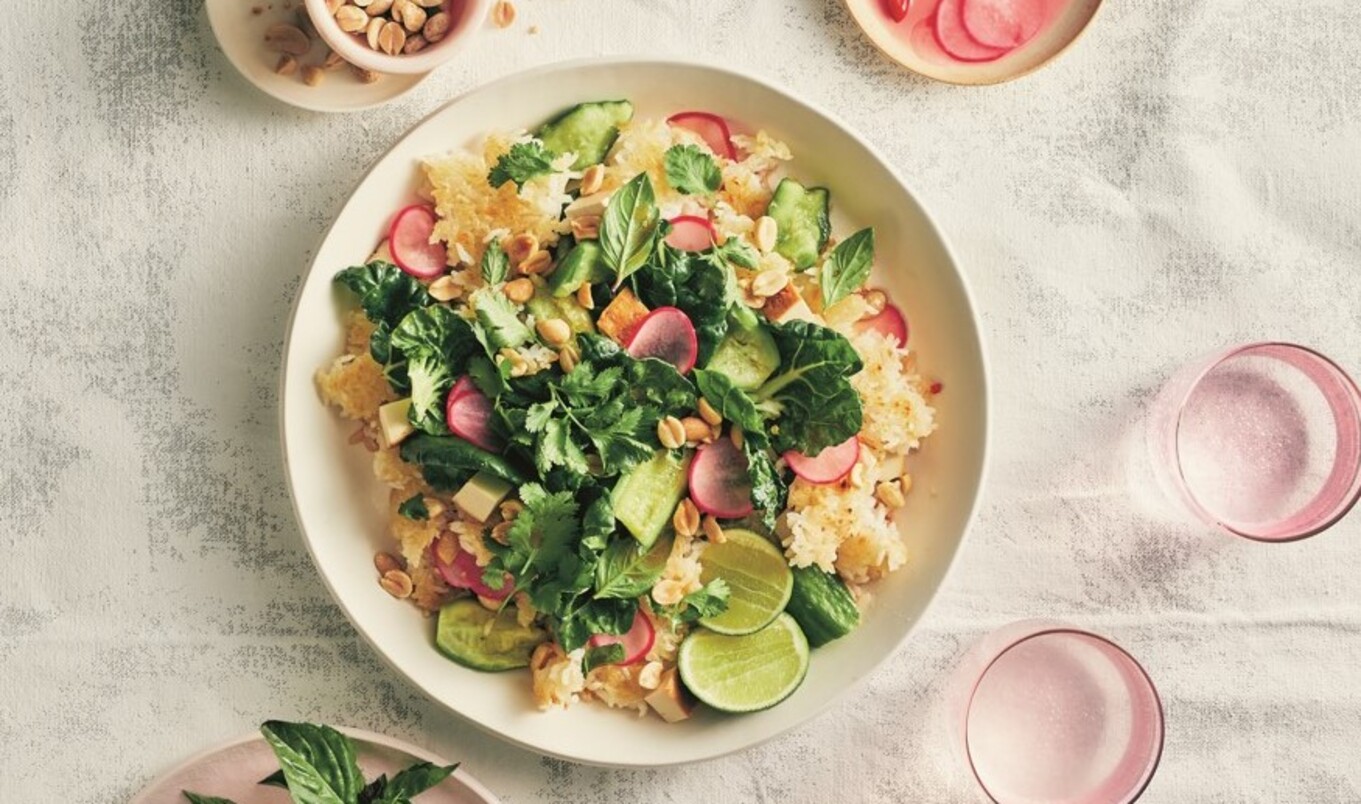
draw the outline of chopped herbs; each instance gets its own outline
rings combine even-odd
[[[488,174],[488,183],[493,187],[499,187],[508,182],[515,182],[518,191],[527,182],[538,176],[547,175],[553,172],[552,163],[556,155],[544,147],[543,143],[537,140],[515,143],[498,161]]]
[[[711,195],[721,187],[722,176],[719,168],[712,156],[693,145],[676,145],[667,150],[664,159],[665,171],[667,182],[679,192],[691,195]]]

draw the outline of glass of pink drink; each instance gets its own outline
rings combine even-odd
[[[1317,534],[1343,518],[1361,496],[1361,390],[1339,366],[1318,352],[1294,344],[1264,342],[1223,349],[1185,366],[1166,384],[1154,402],[1147,421],[1146,442],[1152,473],[1165,501],[1179,513],[1235,535],[1266,542],[1287,542]]]
[[[980,639],[964,656],[947,693],[947,709],[955,749],[990,799],[999,804],[1120,804],[1135,801],[1150,783],[1160,759],[1165,736],[1162,706],[1152,680],[1133,657],[1106,638],[1059,622],[1031,620],[1011,624]]]

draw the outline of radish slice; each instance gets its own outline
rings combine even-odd
[[[674,307],[660,307],[648,314],[626,338],[628,354],[636,358],[655,357],[671,364],[682,374],[688,373],[695,365],[698,354],[697,334],[689,318],[682,310]]]
[[[910,0],[882,0],[883,9],[894,22],[901,22],[907,17],[909,10]]]
[[[476,595],[501,602],[513,592],[513,578],[507,573],[501,589],[492,589],[483,582],[483,568],[478,565],[474,555],[460,548],[452,564],[446,564],[440,559],[433,543],[429,551],[431,560],[436,569],[448,585],[452,587],[471,591]]]
[[[965,29],[962,19],[961,6],[962,0],[941,0],[936,13],[934,31],[937,42],[944,51],[957,60],[967,62],[985,62],[994,60],[1008,53],[1010,49],[993,47],[982,44],[973,39]]]
[[[887,303],[882,312],[871,318],[858,322],[855,327],[857,331],[876,331],[894,339],[899,347],[906,345],[909,335],[909,326],[906,319],[898,308],[891,303]]]
[[[735,160],[737,155],[731,140],[730,130],[724,118],[710,113],[698,111],[685,111],[672,116],[666,121],[671,125],[689,130],[699,135],[716,155]]]
[[[746,456],[727,437],[699,447],[688,471],[688,483],[692,501],[701,512],[725,519],[740,518],[750,514],[753,509],[751,498],[751,483]]]
[[[624,635],[597,634],[591,637],[587,644],[591,647],[600,647],[615,644],[623,644],[625,658],[619,665],[631,665],[643,660],[654,645],[655,639],[655,628],[640,607],[636,613],[630,629]]]
[[[783,456],[791,469],[799,477],[813,484],[827,484],[839,482],[851,472],[860,455],[860,443],[857,435],[842,443],[826,448],[816,456],[808,456],[792,450],[785,452]]]
[[[1012,49],[1026,43],[1037,34],[1045,22],[1046,12],[1044,0],[963,0],[961,7],[961,18],[963,26],[970,37],[981,45],[998,48]]]
[[[492,452],[499,452],[501,445],[491,425],[493,410],[490,400],[465,376],[457,381],[450,393],[446,405],[446,423],[451,432],[480,448]]]
[[[715,235],[712,225],[708,219],[695,216],[680,216],[670,220],[671,229],[666,238],[666,243],[672,247],[686,252],[698,252],[707,250],[714,245]]]
[[[392,221],[388,237],[389,247],[393,260],[400,269],[414,276],[427,279],[440,276],[447,271],[447,251],[442,243],[430,241],[436,221],[435,213],[430,207],[423,205],[411,205],[399,211]]]

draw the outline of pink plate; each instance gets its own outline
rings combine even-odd
[[[131,804],[188,804],[181,794],[182,790],[231,799],[239,804],[287,804],[291,801],[286,791],[278,788],[259,786],[258,781],[278,770],[279,765],[273,752],[258,731],[192,757],[160,777],[132,799]],[[359,763],[367,780],[379,774],[392,774],[420,760],[443,765],[451,763],[422,749],[380,734],[341,727],[340,730],[355,740]],[[444,783],[418,797],[422,804],[498,804],[499,799],[464,771],[460,769]]]

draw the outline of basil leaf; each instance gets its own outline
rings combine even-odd
[[[438,491],[456,491],[474,474],[482,470],[517,486],[526,481],[526,475],[504,457],[481,449],[462,439],[452,436],[436,436],[418,432],[401,443],[399,454],[403,461],[420,466],[427,482]]]
[[[857,232],[835,246],[820,268],[819,277],[824,309],[834,304],[859,289],[868,278],[874,262],[875,239],[873,228],[866,228]]]
[[[403,502],[398,507],[398,514],[412,520],[424,521],[429,519],[429,512],[424,500],[424,496],[418,492]]]
[[[388,782],[386,775],[384,774],[371,781],[360,793],[358,800],[358,804],[373,804],[378,801],[384,790],[386,789]]]
[[[583,660],[583,673],[588,673],[597,667],[604,665],[622,663],[625,658],[625,651],[622,643],[613,643],[605,645],[591,647],[586,650]]]
[[[236,804],[232,801],[225,798],[201,795],[183,790],[180,793],[192,804]]]
[[[286,790],[288,786],[282,770],[278,770],[257,783],[262,786],[269,786],[278,787]]]
[[[438,785],[454,773],[459,765],[437,766],[428,762],[422,762],[411,766],[395,775],[385,786],[375,804],[398,804],[408,801],[418,795]]]
[[[666,151],[664,158],[665,173],[668,183],[679,192],[692,195],[710,195],[720,187],[722,180],[721,172],[713,157],[696,146],[687,144],[673,146]]]
[[[616,274],[615,288],[619,287],[625,278],[639,270],[647,261],[653,249],[653,242],[657,232],[660,215],[655,203],[654,190],[647,173],[643,171],[611,195],[600,225],[599,236],[604,264]]]
[[[645,553],[634,539],[620,537],[610,544],[602,554],[595,570],[595,599],[615,598],[620,599],[633,599],[647,593],[660,578],[670,553],[671,545],[669,540],[660,540]]]
[[[348,737],[329,727],[311,724],[268,721],[260,729],[275,752],[288,785],[289,794],[297,804],[354,804],[365,785],[356,761],[354,746]]]
[[[481,273],[485,283],[489,285],[495,285],[506,281],[510,270],[509,258],[502,246],[499,236],[487,244],[481,262]]]
[[[510,181],[514,181],[518,191],[525,183],[537,176],[551,173],[554,154],[544,147],[543,143],[537,140],[512,144],[508,152],[502,155],[488,174],[488,182],[494,189]]]

